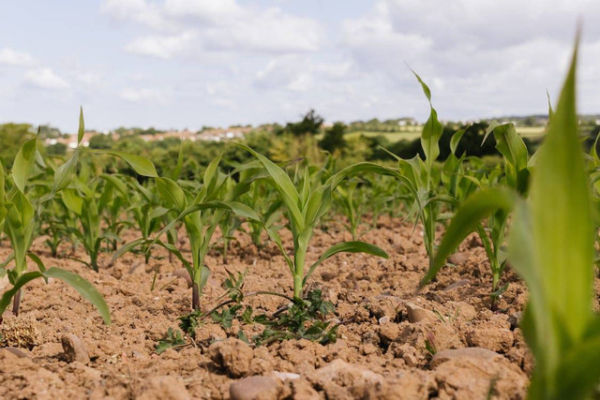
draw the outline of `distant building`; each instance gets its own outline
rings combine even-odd
[[[174,130],[161,132],[153,134],[140,134],[139,137],[146,142],[153,142],[160,141],[171,138],[176,138],[183,141],[188,140],[193,142],[199,140],[212,141],[216,142],[242,138],[253,129],[249,126],[247,127],[233,127],[225,129],[217,128],[208,129],[201,132],[195,132],[187,129],[179,131]],[[52,145],[61,143],[72,149],[77,148],[77,135],[72,134],[57,138],[49,138],[45,140],[45,145]],[[112,140],[117,140],[121,137],[117,132],[108,133],[104,133],[93,131],[89,131],[84,134],[81,142],[81,146],[88,147],[92,137],[96,135],[103,134],[112,135]]]

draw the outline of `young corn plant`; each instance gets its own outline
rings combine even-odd
[[[259,220],[254,211],[242,203],[225,199],[226,180],[230,178],[220,172],[218,168],[220,157],[213,160],[205,170],[202,185],[179,183],[169,178],[163,177],[156,178],[157,189],[165,207],[177,215],[160,231],[149,245],[157,244],[165,248],[176,256],[182,263],[190,275],[192,282],[192,307],[195,311],[200,310],[200,298],[210,273],[209,269],[205,262],[216,229],[224,217],[230,212],[241,218]],[[171,243],[162,241],[161,237],[172,229],[181,220],[190,243],[191,255],[191,262],[186,259],[178,248]],[[237,198],[243,190],[240,185],[240,189],[236,188],[229,194],[232,198]]]
[[[276,230],[278,227],[277,223],[281,218],[281,201],[277,198],[277,194],[266,181],[267,178],[254,179],[248,190],[240,200],[258,213],[260,220],[251,220],[247,221],[248,229],[248,233],[256,249],[259,250],[264,247],[263,237],[263,233],[267,229]]]
[[[67,229],[69,217],[69,211],[59,199],[54,199],[48,202],[46,207],[42,211],[42,224],[41,233],[46,236],[45,244],[49,247],[52,257],[57,257],[59,247],[70,234]]]
[[[234,233],[241,227],[242,219],[232,213],[226,213],[219,222],[219,226],[221,235],[222,250],[221,251],[223,262],[224,264],[228,264],[229,247],[232,240],[235,240]],[[224,189],[225,193],[233,193],[235,190],[236,182],[232,179],[226,179]]]
[[[130,200],[130,206],[126,209],[130,215],[133,222],[132,225],[141,235],[141,237],[123,245],[113,254],[112,261],[129,251],[141,251],[144,255],[145,264],[148,265],[152,256],[151,239],[152,235],[160,230],[165,221],[165,217],[169,214],[169,209],[161,206],[161,200],[154,184],[147,187],[134,180],[129,183],[128,191]],[[174,245],[174,241],[170,242]]]
[[[0,298],[0,319],[12,299],[13,303],[13,313],[18,316],[22,294],[22,287],[32,280],[41,278],[47,281],[49,277],[58,279],[70,285],[95,306],[106,323],[110,324],[110,314],[107,306],[102,297],[90,283],[75,273],[55,267],[47,268],[39,257],[30,251],[33,240],[39,233],[39,224],[41,213],[45,206],[63,187],[60,173],[55,174],[53,190],[40,197],[35,196],[35,191],[31,189],[28,181],[36,169],[40,166],[44,166],[43,160],[38,150],[37,138],[24,143],[15,158],[11,172],[7,177],[0,165],[0,226],[10,241],[12,252],[9,258],[15,264],[11,269],[5,261],[0,269],[0,275],[7,274],[11,287],[6,290]],[[32,271],[28,270],[28,258],[37,266],[37,270]],[[79,143],[83,135],[81,130],[78,137]]]
[[[504,124],[491,129],[496,140],[496,147],[504,159],[504,175],[499,183],[510,187],[522,196],[526,196],[530,172],[528,167],[529,155],[526,145],[517,133],[513,124]],[[498,297],[508,286],[499,287],[499,282],[506,265],[506,253],[503,248],[506,229],[510,213],[500,208],[487,219],[487,224],[478,224],[477,231],[483,243],[490,266],[492,277],[491,304],[493,308]],[[493,185],[497,183],[492,181]]]
[[[400,175],[404,177],[404,184],[408,189],[411,195],[410,199],[412,203],[411,212],[416,215],[416,219],[423,224],[423,241],[429,260],[430,269],[435,255],[436,237],[436,227],[440,217],[442,203],[454,204],[454,199],[446,193],[442,193],[440,189],[441,172],[434,164],[440,153],[439,141],[443,132],[443,128],[437,117],[437,113],[431,102],[431,91],[419,75],[413,72],[420,84],[430,106],[430,113],[428,119],[423,127],[421,135],[421,144],[424,154],[424,160],[417,155],[413,158],[408,160],[403,159],[390,152],[387,152],[399,161],[398,168]]]
[[[98,258],[102,249],[103,242],[109,243],[114,240],[118,240],[113,231],[106,229],[102,216],[107,213],[113,199],[115,191],[121,191],[126,190],[124,184],[115,176],[104,175],[97,177],[93,176],[93,172],[86,168],[82,168],[79,176],[74,178],[68,187],[61,192],[62,201],[75,215],[79,222],[80,227],[72,231],[84,248],[89,257],[89,261],[78,260],[97,272],[99,268]]]
[[[337,200],[338,207],[346,218],[346,222],[345,224],[346,228],[350,233],[353,240],[357,240],[359,236],[358,231],[362,218],[363,213],[360,207],[364,205],[360,196],[361,192],[357,188],[359,184],[359,180],[355,179],[352,179],[343,186],[341,185],[337,187],[334,193],[334,200]]]
[[[551,116],[545,141],[538,151],[532,172],[528,201],[522,200],[513,190],[496,188],[484,189],[474,195],[458,210],[443,239],[436,256],[436,264],[440,265],[464,237],[485,218],[499,209],[515,210],[509,238],[509,260],[514,269],[524,278],[529,290],[529,300],[521,322],[521,328],[536,360],[536,364],[528,394],[529,399],[588,399],[600,379],[600,318],[592,312],[594,272],[593,260],[595,235],[592,214],[590,184],[578,135],[575,86],[577,51],[576,46],[568,73],[555,111]]]
[[[321,219],[331,207],[333,202],[333,192],[344,178],[361,173],[370,172],[394,174],[394,172],[378,165],[367,163],[356,164],[346,168],[330,177],[322,183],[320,176],[311,177],[307,169],[296,187],[287,172],[261,154],[242,144],[237,144],[251,153],[263,166],[270,178],[270,182],[279,194],[293,239],[293,254],[290,256],[285,249],[278,233],[273,229],[266,227],[267,234],[280,250],[292,275],[293,297],[296,301],[302,302],[304,289],[308,280],[317,267],[325,260],[340,252],[361,252],[387,258],[387,254],[381,249],[373,245],[359,241],[343,242],[332,246],[323,253],[313,264],[306,268],[306,259],[309,243]]]
[[[496,141],[496,147],[503,157],[503,171],[493,170],[486,174],[476,176],[465,171],[461,178],[467,186],[469,191],[456,193],[456,197],[462,197],[476,189],[496,187],[500,185],[511,189],[516,193],[525,196],[527,191],[529,176],[529,154],[524,142],[518,134],[513,124],[503,124],[490,127],[484,142],[489,134],[493,134]],[[486,221],[478,224],[474,230],[480,237],[488,259],[492,276],[491,305],[494,309],[498,297],[506,290],[507,285],[500,287],[500,280],[506,265],[505,237],[510,211],[505,208],[499,208],[488,217]],[[424,285],[435,277],[441,267],[431,265],[420,285]],[[467,199],[462,207],[470,207],[471,202]]]
[[[85,163],[81,161],[83,155],[106,154],[122,159],[139,175],[149,177],[158,177],[157,172],[152,162],[141,156],[115,151],[91,150],[78,146],[69,160],[55,171],[55,186],[61,190],[61,199],[69,210],[73,212],[79,221],[79,228],[71,229],[72,234],[76,236],[85,249],[89,257],[89,262],[77,259],[96,271],[99,269],[98,260],[102,243],[119,240],[115,235],[115,226],[109,226],[108,230],[103,230],[103,216],[108,213],[118,215],[120,211],[121,201],[115,201],[115,194],[119,192],[119,196],[126,196],[128,192],[125,183],[115,175],[104,174],[97,177],[88,157]],[[84,127],[83,113],[81,110],[79,125],[79,137],[83,137]]]

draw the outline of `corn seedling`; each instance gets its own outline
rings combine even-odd
[[[357,188],[360,182],[356,179],[349,180],[345,186],[339,185],[334,193],[334,199],[336,199],[339,209],[346,218],[346,222],[345,224],[346,228],[350,233],[353,240],[357,240],[359,236],[358,233],[358,229],[362,219],[363,212],[361,212],[361,206],[364,204],[359,197],[361,193]]]
[[[388,257],[384,251],[373,245],[358,241],[342,242],[331,247],[322,254],[306,271],[305,267],[307,250],[315,228],[319,224],[320,220],[330,208],[333,202],[332,193],[343,179],[349,176],[370,171],[384,173],[391,173],[386,169],[375,164],[365,163],[353,165],[333,175],[322,184],[319,174],[312,177],[307,168],[297,188],[286,171],[265,157],[244,145],[238,144],[258,159],[270,177],[270,182],[279,193],[293,239],[293,255],[289,256],[277,231],[266,227],[268,235],[281,252],[289,268],[293,281],[293,298],[297,300],[302,299],[304,286],[318,265],[327,259],[340,252],[361,252],[384,257]]]
[[[449,227],[436,256],[436,265],[440,265],[467,234],[485,218],[500,209],[506,210],[515,209],[514,221],[510,230],[508,259],[527,284],[529,291],[529,300],[521,324],[526,339],[534,355],[536,362],[528,397],[532,399],[583,399],[588,397],[600,378],[600,318],[592,312],[593,284],[594,229],[591,207],[590,185],[579,140],[575,102],[575,86],[577,46],[556,109],[551,116],[545,141],[537,153],[532,173],[528,201],[520,199],[514,190],[490,188],[476,193],[459,209]]]
[[[165,207],[177,214],[156,236],[151,244],[159,244],[175,255],[182,263],[188,272],[193,283],[192,288],[192,308],[200,311],[200,298],[209,275],[209,269],[205,264],[205,259],[210,247],[214,233],[220,222],[228,212],[232,212],[239,217],[258,220],[256,213],[245,205],[236,201],[228,201],[224,200],[225,181],[230,178],[218,170],[220,157],[214,159],[209,165],[204,173],[203,184],[199,185],[194,182],[184,185],[164,176],[156,179],[157,189]],[[191,247],[191,262],[187,260],[176,246],[170,243],[160,240],[161,236],[171,230],[180,220],[183,224]],[[231,194],[233,199],[242,194],[235,189]]]
[[[405,160],[388,151],[398,162],[399,174],[404,177],[404,185],[408,188],[411,195],[412,211],[416,216],[417,221],[421,222],[423,226],[423,241],[429,260],[430,269],[433,262],[435,251],[436,227],[440,217],[441,203],[453,204],[455,200],[445,193],[440,192],[441,171],[436,168],[435,161],[440,154],[439,141],[443,132],[443,128],[437,117],[437,113],[431,102],[431,91],[419,75],[413,72],[418,80],[429,103],[430,111],[428,119],[424,125],[421,134],[421,144],[424,154],[424,160],[417,155],[413,159]]]
[[[152,233],[153,234],[159,231],[169,213],[169,209],[165,208],[160,205],[160,198],[156,191],[155,186],[145,187],[135,180],[132,180],[129,185],[130,205],[127,210],[131,215],[133,223],[137,231],[141,234],[141,238],[132,241],[121,246],[113,255],[113,261],[124,253],[138,249],[144,254],[144,261],[147,266],[152,255],[152,249],[150,245]],[[175,246],[174,240],[168,242]]]
[[[102,297],[90,283],[75,273],[54,267],[46,268],[40,257],[29,251],[33,240],[39,232],[38,221],[46,202],[52,200],[52,196],[61,189],[60,174],[56,174],[53,191],[40,198],[33,195],[34,191],[29,190],[28,180],[39,166],[44,166],[43,160],[37,149],[37,139],[32,139],[23,145],[15,158],[10,175],[6,176],[0,165],[0,226],[8,237],[12,248],[12,255],[8,258],[14,262],[14,268],[8,268],[6,262],[0,272],[7,274],[12,287],[5,291],[0,299],[0,318],[13,299],[13,314],[18,315],[21,299],[22,287],[32,280],[39,278],[46,280],[53,278],[61,280],[71,286],[95,306],[106,323],[110,323],[110,314],[107,306]],[[37,267],[38,271],[28,271],[27,259],[32,260]],[[81,141],[82,131],[77,138]]]

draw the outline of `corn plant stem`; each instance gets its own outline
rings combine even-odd
[[[13,307],[12,311],[15,316],[18,316],[19,312],[21,299],[22,293],[23,292],[19,289],[15,295],[13,299]]]
[[[429,259],[430,267],[434,259],[435,227],[435,220],[433,217],[434,213],[432,208],[434,204],[430,204],[426,206],[423,214],[424,220],[424,240],[426,247],[426,251]]]
[[[293,287],[294,291],[294,298],[299,300],[302,296],[302,294],[304,275],[304,268],[305,260],[307,249],[302,246],[298,246],[298,249],[295,254],[294,261]]]
[[[198,284],[194,282],[192,286],[192,309],[195,310],[200,310],[200,304],[199,291]]]

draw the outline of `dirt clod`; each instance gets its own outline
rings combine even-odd
[[[436,319],[436,315],[431,311],[425,309],[415,304],[411,303],[406,303],[406,309],[409,322],[413,323],[417,323],[423,321],[432,321]]]
[[[216,342],[209,347],[208,354],[217,367],[227,372],[232,377],[237,378],[242,377],[248,374],[250,370],[251,363],[253,356],[253,350],[247,344],[240,340],[232,338],[229,338],[223,341]]]
[[[142,393],[136,398],[140,400],[190,400],[191,398],[181,378],[173,376],[160,376],[158,377],[154,377],[145,381],[143,385]]]
[[[31,348],[34,346],[39,344],[41,340],[40,333],[37,327],[38,325],[31,316],[22,315],[18,317],[11,316],[9,317],[5,315],[2,323],[0,323],[0,346],[10,346],[22,348]]]
[[[431,362],[431,366],[435,368],[437,366],[443,363],[451,360],[465,358],[469,358],[481,360],[492,360],[501,358],[502,356],[497,353],[487,349],[478,347],[467,347],[469,348],[443,350],[436,353],[433,357]]]
[[[309,378],[318,388],[322,388],[325,392],[328,398],[366,398],[369,392],[373,391],[377,385],[382,383],[384,379],[381,375],[362,367],[348,363],[340,359],[336,359],[325,366],[315,371],[313,375]]]
[[[231,384],[229,388],[229,393],[232,400],[275,400],[279,399],[279,395],[283,388],[282,382],[277,378],[266,376],[253,376],[242,379]]]

